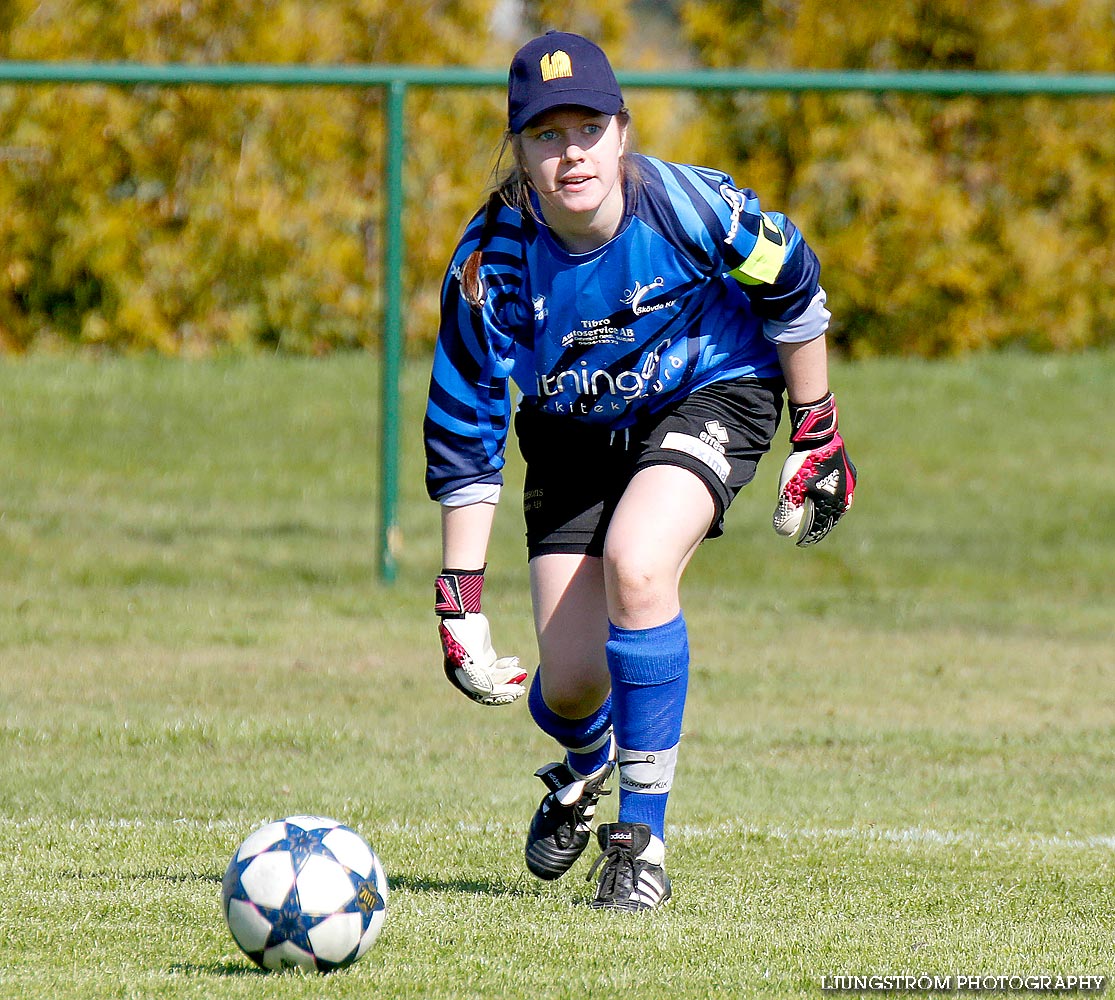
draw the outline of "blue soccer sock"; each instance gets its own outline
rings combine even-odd
[[[528,695],[528,707],[533,719],[542,731],[557,741],[566,752],[566,763],[578,776],[585,777],[602,768],[610,758],[612,746],[611,697],[607,698],[602,706],[584,719],[568,719],[554,713],[546,704],[541,691],[540,671],[536,671]]]
[[[620,821],[648,824],[653,835],[664,840],[665,815],[669,791],[672,785],[688,681],[689,654],[686,624],[681,612],[671,621],[653,628],[632,630],[620,628],[610,623],[606,653],[612,680],[612,706],[620,769]]]

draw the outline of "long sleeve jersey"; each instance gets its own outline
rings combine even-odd
[[[446,275],[424,427],[429,495],[449,503],[502,483],[503,456],[511,414],[510,381],[522,392],[522,403],[568,419],[619,430],[708,384],[741,376],[772,377],[781,374],[775,343],[811,340],[825,331],[829,319],[816,256],[784,214],[762,211],[757,196],[721,171],[637,156],[625,182],[625,213],[615,237],[591,252],[571,255],[550,233],[535,202],[533,216],[504,205],[485,233],[480,278],[484,296],[481,308],[471,307],[460,291],[461,268],[483,238],[484,212],[478,212],[465,229]]]

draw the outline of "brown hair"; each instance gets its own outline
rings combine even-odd
[[[483,252],[493,237],[500,209],[504,205],[516,210],[523,216],[529,215],[544,226],[545,221],[537,216],[530,198],[532,183],[523,162],[519,135],[507,131],[504,135],[493,172],[498,178],[483,207],[483,220],[477,248],[466,259],[461,269],[460,284],[463,296],[474,309],[482,308],[486,295],[479,275]],[[638,169],[625,152],[620,160],[620,179],[623,183],[628,178],[638,180]],[[623,106],[615,116],[628,131],[626,148],[631,149],[630,112]],[[514,162],[506,168],[502,166],[510,151]]]

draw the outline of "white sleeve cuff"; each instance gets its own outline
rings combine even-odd
[[[500,484],[484,483],[475,483],[456,490],[439,499],[441,505],[447,507],[459,507],[471,505],[477,503],[498,503],[502,488]]]
[[[781,322],[768,319],[764,321],[763,331],[766,339],[780,343],[801,343],[815,339],[826,332],[831,315],[826,306],[827,297],[823,288],[818,287],[818,291],[800,316],[789,322]]]

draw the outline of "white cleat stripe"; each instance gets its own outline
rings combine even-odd
[[[639,883],[635,895],[640,902],[652,907],[658,905],[665,893],[665,886],[645,872],[640,874]]]

